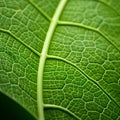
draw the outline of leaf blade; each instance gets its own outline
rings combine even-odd
[[[44,71],[39,73],[43,75],[43,90],[45,113],[45,119],[69,119],[73,120],[78,119],[107,119],[105,120],[119,119],[120,113],[120,88],[119,84],[120,72],[120,54],[119,50],[120,42],[120,35],[119,37],[120,27],[119,4],[118,0],[114,1],[104,0],[106,1],[89,1],[85,0],[85,1],[76,0],[76,2],[69,0],[61,14],[60,19],[55,21],[56,27],[54,33],[51,38],[50,47],[46,55],[46,59]],[[20,104],[32,114],[36,119],[38,118],[37,109],[38,109],[36,100],[37,100],[37,81],[39,58],[43,54],[41,54],[49,26],[58,5],[59,1],[50,0],[46,1],[31,0],[29,1],[24,0],[18,1],[14,0],[4,1],[0,0],[0,4],[0,50],[0,91],[9,96]],[[56,105],[56,108],[52,107]],[[46,52],[47,49],[44,47]]]

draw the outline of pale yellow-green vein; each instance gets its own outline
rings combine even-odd
[[[23,45],[34,53],[38,56],[40,56],[40,53],[30,46],[23,41],[10,31],[8,30],[7,30],[0,28],[0,31],[4,33],[8,34],[12,37]]]
[[[49,108],[58,109],[63,111],[71,115],[76,118],[76,119],[81,120],[79,117],[68,109],[61,106],[49,104],[44,104],[45,109],[46,108]]]
[[[47,56],[48,59],[53,59],[60,60],[67,63],[68,64],[74,67],[75,69],[76,67],[76,71],[77,70],[86,78],[92,82],[102,91],[104,92],[102,93],[105,93],[108,98],[112,101],[118,106],[119,106],[119,109],[120,107],[118,103],[113,99],[115,98],[113,98],[103,89],[101,85],[99,85],[99,83],[94,80],[94,79],[89,76],[81,69],[79,68],[81,67],[79,67],[75,64],[68,60],[58,56],[48,55]]]
[[[62,11],[63,11],[65,5],[67,1],[68,0],[61,0],[57,8],[56,9],[56,10],[51,21],[46,37],[44,43],[41,55],[39,62],[38,70],[37,85],[37,102],[38,116],[38,120],[44,120],[44,113],[43,98],[43,85],[42,87],[43,81],[43,76],[44,68],[46,60],[47,54],[49,48],[50,42],[52,38],[54,32],[57,25],[57,21],[58,21]]]
[[[96,28],[89,26],[78,23],[74,22],[66,21],[58,21],[59,26],[60,25],[73,26],[84,28],[90,30],[91,30],[98,33],[99,34],[103,37],[106,39],[104,40],[106,40],[119,51],[120,51],[120,48],[113,42],[112,41],[109,37],[106,36],[103,32]]]

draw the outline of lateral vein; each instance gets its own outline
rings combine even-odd
[[[58,21],[59,26],[60,25],[73,26],[84,28],[90,30],[91,30],[99,34],[103,37],[104,37],[106,41],[107,41],[119,51],[120,51],[120,48],[113,42],[112,41],[109,37],[106,36],[103,32],[96,28],[89,26],[78,23],[74,22],[66,21]]]
[[[89,76],[80,68],[75,64],[68,60],[58,56],[48,55],[47,56],[48,59],[53,59],[60,60],[67,63],[68,64],[72,66],[77,70],[87,79],[88,79],[98,87],[108,98],[112,101],[120,108],[120,106],[115,100],[115,99],[108,94],[107,91],[106,92],[100,84],[99,86],[99,83],[94,80],[94,79]]]
[[[38,13],[39,11],[47,20],[51,21],[51,18],[39,7],[33,2],[30,0],[27,1],[30,3],[37,11],[38,9]]]
[[[61,106],[49,104],[44,104],[45,109],[46,108],[50,108],[62,110],[68,113],[74,117],[79,120],[81,120],[79,117],[68,109]]]
[[[29,45],[27,44],[15,35],[10,31],[5,29],[0,28],[0,32],[1,32],[5,33],[9,35],[13,38],[19,42],[24,46],[26,47],[38,56],[40,56],[40,53]]]

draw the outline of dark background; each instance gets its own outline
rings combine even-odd
[[[0,120],[34,120],[36,119],[32,116],[24,109],[18,104],[14,101],[10,99],[10,98],[5,95],[1,93],[0,94]]]

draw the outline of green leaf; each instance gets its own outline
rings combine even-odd
[[[120,7],[119,9],[120,4],[119,0],[0,0],[0,92],[5,94],[18,103],[37,119],[40,120],[97,120],[120,120]]]

